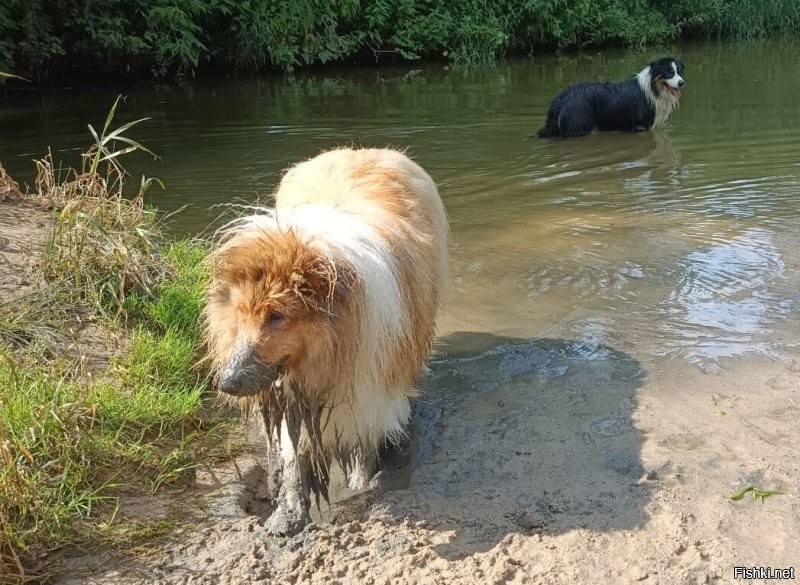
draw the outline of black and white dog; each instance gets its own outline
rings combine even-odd
[[[618,83],[582,83],[571,86],[556,96],[549,108],[545,125],[535,136],[540,137],[574,137],[589,134],[595,131],[614,131],[633,132],[644,131],[663,126],[676,108],[682,95],[684,64],[678,58],[666,57],[653,61],[632,79]]]

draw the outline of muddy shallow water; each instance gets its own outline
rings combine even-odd
[[[450,286],[440,320],[440,336],[423,389],[411,466],[394,469],[394,489],[329,513],[337,524],[284,543],[254,541],[252,517],[241,511],[215,516],[214,530],[170,551],[157,569],[135,562],[130,573],[99,573],[98,580],[190,582],[305,581],[356,583],[403,582],[729,582],[733,563],[776,565],[798,559],[796,499],[770,499],[761,507],[728,502],[727,494],[747,482],[796,492],[800,367],[797,362],[800,256],[800,78],[798,42],[773,41],[762,43],[684,46],[679,53],[687,66],[684,98],[668,129],[635,135],[607,134],[560,142],[528,139],[543,122],[547,102],[558,89],[575,80],[621,79],[638,71],[649,58],[672,51],[622,52],[510,62],[491,69],[464,71],[430,64],[417,69],[343,70],[278,79],[228,81],[177,90],[129,90],[125,117],[153,116],[136,135],[163,157],[160,163],[137,158],[131,168],[164,178],[169,191],[153,194],[153,202],[168,211],[186,205],[175,226],[185,234],[206,230],[220,211],[212,205],[267,195],[287,164],[342,143],[404,146],[438,181],[452,221],[453,242]],[[17,94],[0,111],[0,158],[12,174],[25,179],[30,159],[50,145],[67,158],[86,140],[85,122],[99,122],[115,91],[66,90],[46,97]],[[191,563],[206,553],[211,558],[200,572]]]

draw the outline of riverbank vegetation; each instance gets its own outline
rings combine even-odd
[[[133,194],[122,195],[128,176],[119,161],[128,152],[147,150],[125,134],[140,120],[112,129],[116,103],[100,133],[92,129],[94,144],[83,156],[84,168],[63,170],[48,155],[38,163],[35,193],[23,194],[6,174],[0,171],[0,191],[15,202],[0,202],[0,215],[20,205],[30,206],[21,217],[34,215],[37,206],[49,225],[48,233],[39,235],[40,252],[30,251],[37,265],[18,295],[13,291],[0,298],[0,488],[0,583],[22,582],[45,569],[54,549],[65,543],[105,543],[129,547],[137,538],[171,530],[171,523],[127,518],[119,508],[120,498],[140,497],[191,485],[195,469],[202,462],[229,454],[222,436],[232,420],[208,410],[207,374],[198,364],[201,352],[199,319],[207,274],[202,261],[207,252],[206,243],[193,241],[168,242],[162,217],[144,204],[144,193],[155,181],[142,180]],[[1,278],[10,280],[21,267],[10,266]]]
[[[151,73],[158,77],[193,76],[200,70],[250,71],[281,70],[332,62],[440,59],[464,63],[488,62],[506,54],[529,54],[535,51],[616,45],[641,46],[684,38],[713,37],[755,38],[773,34],[800,33],[800,4],[795,0],[487,0],[348,0],[339,2],[310,0],[182,0],[103,0],[92,2],[33,0],[10,0],[0,5],[0,69],[40,80],[103,72],[123,75]]]

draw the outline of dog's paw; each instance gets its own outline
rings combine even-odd
[[[431,376],[433,373],[432,369],[426,364],[423,364],[421,368],[420,373],[422,376],[428,377],[426,376]]]
[[[279,506],[269,517],[264,525],[266,533],[270,536],[283,537],[297,535],[312,521],[307,511],[285,508]]]
[[[356,466],[349,475],[348,480],[348,487],[352,490],[362,490],[368,486],[373,475],[372,470],[369,470],[362,466]]]
[[[385,471],[378,471],[370,480],[368,485],[370,489],[376,491],[380,492],[385,490],[389,484],[389,477]]]

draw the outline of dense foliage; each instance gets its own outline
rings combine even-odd
[[[800,2],[794,0],[488,0],[6,0],[0,3],[0,70],[14,70],[40,79],[49,75],[67,76],[71,71],[123,73],[151,71],[158,76],[193,75],[201,66],[241,70],[291,69],[296,67],[348,59],[367,60],[438,58],[470,63],[490,61],[503,54],[613,44],[640,45],[671,40],[680,37],[713,36],[757,37],[775,33],[800,33]]]

